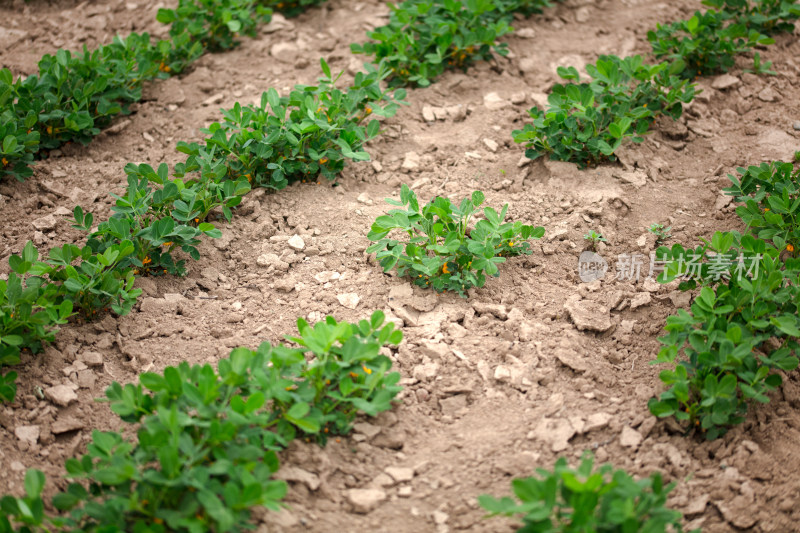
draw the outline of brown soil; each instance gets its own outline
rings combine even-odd
[[[580,171],[570,164],[537,162],[520,168],[522,150],[509,136],[527,120],[526,110],[550,90],[558,64],[581,65],[604,53],[647,53],[646,31],[657,24],[689,16],[699,1],[572,0],[514,25],[527,36],[509,36],[511,55],[462,73],[448,73],[430,88],[409,92],[410,105],[386,123],[386,134],[369,147],[374,162],[350,166],[337,185],[297,185],[275,194],[251,193],[219,241],[205,243],[187,278],[139,279],[144,295],[130,316],[65,326],[45,353],[22,361],[17,402],[0,407],[0,492],[21,493],[25,468],[44,469],[55,492],[65,459],[83,452],[92,429],[115,429],[121,425],[105,406],[94,402],[112,381],[131,382],[141,372],[182,362],[214,362],[238,345],[254,346],[293,333],[297,315],[358,320],[379,307],[405,320],[405,340],[394,357],[405,387],[396,409],[323,449],[297,442],[283,457],[291,488],[286,512],[261,515],[261,531],[379,531],[383,532],[508,531],[510,522],[484,519],[475,499],[481,493],[508,494],[510,480],[551,465],[559,454],[575,459],[589,448],[601,459],[641,476],[660,470],[679,484],[669,501],[705,531],[800,532],[800,451],[800,378],[792,373],[769,405],[754,408],[744,424],[713,443],[687,438],[649,414],[646,401],[660,390],[657,367],[651,366],[666,317],[688,304],[688,296],[644,281],[654,240],[645,230],[655,221],[673,226],[673,241],[690,245],[718,230],[740,227],[732,207],[719,200],[729,172],[740,166],[790,156],[800,145],[793,123],[800,120],[800,80],[798,31],[760,52],[779,74],[760,77],[734,70],[742,84],[726,91],[711,89],[712,79],[699,80],[704,91],[676,125],[663,120],[641,145],[624,150],[623,165]],[[125,162],[176,163],[175,143],[201,139],[200,128],[221,117],[218,108],[256,100],[269,86],[285,93],[292,84],[314,82],[322,55],[338,70],[357,67],[348,44],[382,21],[388,9],[378,1],[334,0],[226,54],[204,56],[186,75],[151,85],[133,113],[87,147],[70,146],[35,166],[35,175],[25,183],[0,183],[0,272],[7,272],[7,257],[31,238],[44,249],[82,236],[68,225],[76,202],[102,218],[110,215],[111,195],[125,185]],[[439,193],[459,199],[477,188],[487,192],[489,206],[510,203],[509,217],[545,226],[548,232],[530,257],[510,260],[483,289],[471,291],[469,299],[412,289],[407,281],[385,274],[365,252],[367,226],[387,208],[381,199],[398,194],[400,183],[412,184],[423,201]],[[109,41],[113,34],[140,30],[162,35],[154,1],[32,2],[0,5],[0,62],[18,74],[32,73],[41,54]],[[609,239],[599,250],[612,267],[604,280],[586,285],[577,278],[577,260],[591,228]],[[564,305],[594,301],[593,319],[611,319],[608,332],[579,331]],[[614,280],[614,259],[622,253],[645,253],[644,277],[638,282]],[[347,490],[379,486],[389,497],[369,514],[353,513]],[[36,398],[39,389],[60,383],[77,385],[78,401],[63,409]],[[466,113],[427,124],[422,117],[423,106],[460,106]],[[388,467],[413,467],[414,479],[397,484],[383,471]],[[39,425],[39,441],[33,445],[16,438],[16,427]],[[102,354],[103,365],[82,370],[73,364],[90,351]],[[59,222],[53,230],[36,233],[31,222],[55,212]],[[257,257],[275,253],[291,268],[259,265]],[[356,309],[342,307],[336,296],[349,292],[360,296]],[[294,45],[280,60],[271,56],[271,46],[282,42]],[[503,99],[498,109],[488,109],[483,98],[494,91]],[[307,247],[294,253],[285,242],[298,233]],[[410,151],[421,156],[416,169],[401,166]],[[322,272],[337,272],[339,278],[321,284],[314,277]],[[80,428],[55,435],[69,422]]]

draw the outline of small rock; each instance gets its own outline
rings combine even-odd
[[[616,177],[627,183],[632,184],[634,187],[639,188],[646,185],[647,179],[647,175],[644,171],[638,171],[627,172],[622,172],[613,175]]]
[[[758,93],[758,97],[761,101],[766,102],[774,102],[778,100],[780,96],[773,88],[768,86],[763,89]]]
[[[696,515],[703,514],[709,501],[710,497],[708,494],[704,494],[699,497],[691,499],[689,504],[686,508],[684,512],[685,516],[692,516]]]
[[[722,74],[724,75],[717,76],[712,83],[712,88],[718,90],[725,90],[739,86],[741,84],[741,80],[733,75],[727,74]]]
[[[270,49],[270,55],[281,62],[289,64],[294,64],[297,59],[300,52],[299,48],[296,43],[286,42],[276,42]]]
[[[532,28],[523,28],[514,32],[514,36],[515,35],[521,38],[528,39],[533,39],[536,35],[536,31]]]
[[[208,106],[215,105],[221,103],[224,98],[224,93],[216,93],[202,102],[202,106]]]
[[[488,138],[484,138],[483,141],[484,144],[490,152],[494,153],[498,150],[499,146],[497,142],[493,140]]]
[[[64,418],[60,418],[54,422],[51,428],[51,432],[56,435],[85,428],[85,423],[73,417],[66,417]]]
[[[373,438],[381,432],[381,427],[371,424],[364,422],[353,424],[353,430],[357,433],[363,434],[365,436],[369,439]]]
[[[423,106],[422,111],[422,116],[425,122],[433,122],[437,119],[431,106]]]
[[[57,222],[56,218],[51,214],[42,217],[34,220],[32,224],[34,228],[39,231],[47,231],[55,229]]]
[[[622,430],[620,437],[620,445],[631,448],[637,448],[641,443],[643,439],[642,435],[637,431],[629,426],[625,426]]]
[[[733,200],[733,196],[723,194],[718,196],[715,202],[715,210],[721,210],[730,205]]]
[[[149,133],[145,131],[142,135],[144,139],[150,143],[151,143],[155,142],[155,138]]]
[[[94,387],[97,378],[95,374],[92,370],[86,369],[78,372],[77,377],[77,382],[80,388],[90,389]]]
[[[340,279],[341,275],[337,272],[333,271],[323,271],[314,275],[314,279],[320,283],[328,283],[328,282]]]
[[[402,467],[387,467],[384,471],[390,476],[398,483],[403,482],[411,481],[414,476],[414,471],[412,468]]]
[[[555,352],[556,358],[564,365],[573,370],[579,372],[584,372],[590,369],[587,363],[579,354],[572,350],[566,349],[560,349]]]
[[[19,461],[11,461],[10,466],[11,470],[17,472],[22,472],[26,470],[26,468],[24,464]]]
[[[609,413],[599,412],[598,413],[594,413],[588,417],[584,426],[583,431],[587,432],[604,428],[608,425],[612,417]]]
[[[511,379],[511,373],[509,367],[502,365],[500,365],[495,368],[494,379],[499,382],[509,382]]]
[[[479,315],[490,314],[501,320],[505,320],[509,317],[505,305],[501,304],[473,302],[472,307]]]
[[[437,510],[432,513],[432,517],[436,525],[441,525],[445,524],[449,519],[449,514]]]
[[[507,107],[511,103],[508,101],[503,99],[499,94],[495,92],[491,92],[484,96],[484,105],[487,109],[492,110],[498,110]]]
[[[297,251],[301,251],[305,248],[305,244],[303,239],[299,235],[295,234],[287,242],[288,246],[293,249]]]
[[[36,425],[29,426],[17,426],[15,429],[15,434],[20,441],[26,442],[32,445],[36,444],[39,438],[40,434],[40,426]]]
[[[398,489],[398,496],[402,498],[407,498],[411,497],[413,490],[411,486],[403,486]]]
[[[522,92],[513,93],[510,97],[511,103],[515,105],[521,105],[527,102],[527,98],[526,94],[523,90]]]
[[[417,169],[420,165],[420,156],[415,152],[409,152],[405,154],[404,160],[402,164],[402,168],[406,170],[412,170]]]
[[[740,529],[749,529],[755,525],[758,520],[758,514],[754,513],[752,507],[752,502],[747,501],[746,497],[738,496],[729,502],[713,502],[727,522]]]
[[[362,192],[357,198],[357,202],[367,205],[373,205],[374,202],[366,192]]]
[[[552,451],[557,453],[565,450],[569,446],[568,442],[576,433],[574,428],[569,420],[561,418],[557,419],[553,419],[543,418],[535,429],[528,434],[528,438],[532,440],[537,439],[551,444]]]
[[[793,129],[797,131],[800,131],[800,121],[797,121],[793,123]]]
[[[273,476],[275,479],[287,481],[291,481],[305,484],[310,490],[315,491],[320,487],[321,482],[319,476],[295,466],[291,466],[283,465]]]
[[[337,295],[337,299],[342,306],[349,309],[355,309],[360,301],[360,297],[355,293],[345,293],[343,294]]]
[[[589,300],[577,300],[568,300],[564,307],[573,322],[578,330],[584,330],[602,332],[608,331],[613,325],[610,315],[610,310],[596,302]]]
[[[100,353],[96,352],[85,352],[77,356],[78,360],[84,363],[88,367],[97,367],[103,365],[103,357]]]
[[[346,493],[346,497],[356,513],[366,514],[377,508],[379,504],[387,499],[387,495],[384,490],[372,488],[373,489],[349,489]]]
[[[71,386],[64,385],[59,385],[51,387],[44,390],[45,397],[55,404],[64,407],[68,406],[71,402],[75,401],[79,398]]]
[[[638,293],[632,298],[631,303],[631,309],[633,310],[646,305],[650,305],[652,298],[649,292],[641,292],[643,293]]]

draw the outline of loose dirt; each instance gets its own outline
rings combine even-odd
[[[356,320],[382,308],[404,325],[405,340],[393,356],[405,386],[396,410],[361,422],[352,436],[320,448],[297,441],[282,457],[291,489],[285,512],[259,514],[260,531],[493,532],[510,530],[510,521],[484,519],[475,499],[480,494],[508,495],[510,480],[551,465],[559,454],[575,460],[586,450],[641,477],[658,470],[678,484],[669,502],[705,531],[800,532],[800,377],[792,373],[766,406],[754,407],[745,423],[713,443],[688,438],[647,412],[647,400],[661,390],[654,360],[666,317],[689,304],[690,295],[646,280],[654,240],[645,230],[654,222],[672,226],[672,241],[692,246],[715,231],[741,227],[722,191],[735,167],[789,157],[800,148],[800,87],[798,31],[760,52],[778,74],[760,77],[734,69],[735,87],[713,90],[714,78],[699,79],[703,92],[677,123],[662,120],[642,144],[623,150],[621,164],[580,171],[570,164],[538,161],[523,166],[523,151],[509,136],[528,119],[525,110],[546,98],[558,65],[585,65],[604,53],[647,54],[646,32],[657,24],[691,16],[699,1],[573,0],[514,24],[519,33],[508,38],[512,54],[462,73],[447,73],[430,88],[409,91],[410,106],[385,123],[386,133],[368,147],[374,161],[348,167],[337,184],[299,184],[277,193],[253,192],[218,240],[201,245],[202,260],[190,264],[187,278],[139,278],[144,294],[131,315],[64,327],[51,348],[22,362],[17,402],[0,407],[0,491],[21,493],[25,468],[39,468],[47,472],[49,494],[62,487],[63,460],[82,453],[93,429],[118,429],[120,424],[105,405],[93,402],[112,381],[131,382],[141,373],[181,362],[214,362],[237,346],[279,341],[294,332],[296,316]],[[0,273],[8,272],[7,258],[32,239],[43,249],[83,238],[68,222],[76,203],[103,218],[126,182],[123,167],[127,162],[177,163],[176,142],[200,140],[199,129],[222,117],[218,108],[256,101],[269,86],[285,94],[293,84],[315,82],[321,55],[336,69],[353,71],[364,58],[351,56],[348,45],[385,20],[389,8],[376,1],[333,0],[295,19],[276,23],[232,52],[202,57],[185,75],[148,86],[143,101],[87,147],[68,146],[36,165],[29,181],[0,183]],[[486,191],[488,205],[510,204],[509,216],[548,229],[532,256],[509,260],[499,275],[466,299],[419,290],[382,270],[365,252],[370,222],[388,208],[382,199],[398,195],[400,183],[413,184],[422,201],[444,194],[457,200],[477,189]],[[154,17],[161,3],[142,1],[50,2],[35,0],[0,5],[0,63],[17,74],[32,74],[41,54],[96,45],[132,31],[166,34]],[[586,285],[577,276],[578,257],[592,228],[608,238],[598,249],[611,268],[604,279]],[[76,388],[78,399],[65,408],[37,398],[38,391],[61,383]],[[615,279],[619,254],[643,254],[640,279]],[[374,508],[364,514],[354,488],[374,488]],[[33,222],[55,213],[56,226],[35,231]],[[358,295],[355,309],[339,303],[344,294]],[[295,252],[286,242],[298,234],[305,248]],[[37,425],[38,439],[16,429]]]

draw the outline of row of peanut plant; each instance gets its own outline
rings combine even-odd
[[[12,521],[33,526],[19,531],[40,530],[46,523],[60,530],[105,531],[176,531],[238,530],[249,522],[249,509],[256,504],[274,508],[286,486],[268,479],[278,465],[273,453],[298,433],[323,439],[332,432],[344,434],[358,409],[370,415],[386,408],[397,391],[395,373],[384,378],[387,367],[352,360],[358,344],[342,342],[341,380],[317,370],[315,388],[278,381],[287,365],[283,347],[237,350],[214,372],[209,366],[169,368],[162,375],[144,374],[138,386],[113,384],[106,394],[114,410],[127,422],[143,422],[135,445],[114,433],[97,433],[86,457],[67,462],[68,476],[79,481],[54,499],[54,506],[67,515],[45,516],[40,496],[44,475],[32,470],[26,480],[27,498],[4,497],[2,505],[10,532]],[[381,89],[380,82],[425,84],[445,68],[464,68],[477,58],[486,59],[496,37],[506,32],[509,11],[537,11],[546,3],[534,2],[487,2],[443,3],[452,18],[424,47],[413,45],[431,63],[427,66],[387,57],[357,76],[349,90],[339,91],[325,61],[319,86],[299,86],[286,98],[267,90],[259,106],[237,106],[223,112],[225,121],[209,126],[205,142],[177,146],[189,158],[175,167],[171,180],[168,168],[128,165],[129,187],[126,196],[118,198],[114,216],[91,235],[82,254],[97,253],[117,261],[113,248],[129,241],[134,249],[118,261],[130,281],[126,297],[111,287],[89,313],[111,305],[119,315],[129,310],[138,293],[132,289],[132,274],[185,274],[184,262],[172,256],[179,249],[196,259],[197,231],[215,237],[219,230],[203,225],[214,209],[227,218],[251,185],[279,189],[294,181],[314,180],[320,175],[333,180],[348,160],[367,160],[363,144],[378,134],[381,124],[370,116],[392,116],[405,95],[401,89],[392,94]],[[403,185],[399,208],[376,220],[368,237],[385,271],[395,267],[419,286],[463,293],[471,287],[481,287],[507,257],[531,253],[528,238],[541,238],[545,229],[504,221],[507,209],[479,208],[485,199],[479,191],[457,205],[446,198],[434,198],[421,209],[415,194]],[[573,472],[559,462],[553,475],[585,480],[584,491],[608,493],[599,509],[582,508],[568,519],[559,513],[559,527],[577,527],[583,524],[614,524],[627,530],[634,524],[680,529],[680,514],[662,507],[668,491],[657,476],[637,483],[621,471],[611,473],[607,466],[594,473],[590,465]],[[51,292],[66,291],[54,276],[43,280],[35,268],[25,281],[25,263],[38,264],[31,244],[20,258],[11,259],[22,271],[12,274],[16,288],[44,287]],[[407,2],[392,14],[397,34],[403,10],[417,10],[411,24],[416,30],[442,21],[439,3]],[[240,384],[248,353],[260,370],[272,369],[258,384],[268,383],[269,391]],[[493,512],[523,512],[528,525],[532,502],[527,492],[518,492],[525,503],[512,509],[507,501],[482,503]],[[173,442],[189,427],[190,440],[202,451],[187,461]],[[319,337],[290,340],[313,350],[317,361],[328,345]],[[584,498],[575,481],[561,491],[568,504]],[[482,21],[465,35],[446,36],[477,14]],[[353,396],[346,421],[330,411],[342,403],[340,395]],[[77,207],[75,227],[89,230],[94,220]],[[336,401],[324,404],[313,393],[329,386]],[[72,311],[63,296],[57,317],[63,323]],[[218,451],[223,439],[211,436],[220,430],[232,447]],[[352,382],[376,393],[366,401]],[[186,412],[199,414],[204,419],[183,424]],[[50,316],[54,306],[41,306],[39,320]],[[151,467],[157,462],[169,474],[155,476]],[[72,252],[60,266],[71,272]],[[402,241],[390,238],[393,230],[408,236]],[[53,335],[45,320],[38,331]],[[647,501],[632,511],[627,508],[634,501]],[[304,356],[295,354],[295,363],[303,368]],[[470,226],[472,216],[481,213],[483,219]],[[372,316],[376,329],[383,317]],[[301,334],[312,330],[300,322]],[[408,65],[421,69],[410,75]],[[390,340],[400,342],[399,331]],[[248,461],[241,465],[242,449]],[[277,408],[260,412],[268,404]]]
[[[86,454],[66,461],[67,488],[51,499],[57,514],[46,513],[42,495],[46,477],[38,470],[27,471],[24,497],[4,496],[0,501],[0,533],[88,532],[174,532],[197,533],[251,530],[251,510],[259,505],[276,511],[287,490],[286,483],[272,478],[279,466],[277,453],[298,437],[324,445],[330,436],[347,435],[356,416],[361,413],[372,416],[389,409],[399,390],[399,374],[391,371],[391,360],[379,352],[384,347],[401,343],[402,334],[392,323],[384,324],[384,314],[377,310],[369,319],[353,324],[329,318],[312,326],[298,318],[299,335],[286,338],[292,345],[262,343],[257,350],[238,348],[219,362],[216,371],[210,364],[190,366],[187,362],[158,373],[142,373],[137,384],[121,385],[115,381],[106,391],[106,401],[123,422],[136,425],[136,440],[127,439],[122,432],[94,432]]]
[[[570,83],[555,85],[548,99],[547,110],[533,108],[528,112],[533,121],[512,133],[514,141],[526,146],[526,156],[533,160],[546,156],[552,159],[576,163],[581,168],[616,159],[614,154],[624,141],[641,142],[658,115],[666,115],[676,120],[682,115],[683,104],[691,102],[695,94],[693,80],[698,76],[727,72],[734,64],[735,57],[758,46],[774,43],[771,34],[794,31],[794,23],[800,16],[800,5],[780,0],[703,0],[710,8],[704,14],[698,11],[691,19],[662,26],[648,33],[654,57],[663,61],[649,65],[639,56],[621,58],[613,55],[601,56],[596,64],[586,66],[591,81],[581,82],[576,68],[559,68],[558,74]],[[754,69],[759,72],[769,72],[769,64],[763,64],[757,52],[754,61]]]
[[[209,126],[204,144],[179,143],[178,150],[186,154],[186,160],[176,165],[171,178],[166,163],[155,169],[146,164],[125,166],[129,186],[123,195],[116,196],[113,216],[92,231],[95,217],[76,206],[74,227],[89,233],[84,247],[69,244],[51,249],[48,258],[41,262],[34,244],[28,243],[20,256],[13,255],[9,261],[11,272],[7,281],[0,282],[0,370],[19,363],[21,350],[41,351],[43,343],[53,340],[55,326],[65,323],[74,312],[90,319],[108,309],[121,316],[129,312],[141,291],[134,288],[135,275],[186,275],[185,258],[199,259],[198,245],[202,236],[217,238],[222,233],[207,220],[215,216],[231,221],[232,212],[253,184],[279,190],[294,181],[322,175],[332,179],[340,172],[346,159],[359,160],[368,158],[362,144],[376,135],[380,126],[374,115],[393,116],[405,91],[386,92],[379,86],[387,70],[371,68],[357,75],[348,90],[338,90],[326,61],[321,62],[325,75],[316,86],[298,86],[289,96],[279,97],[274,88],[264,93],[260,106],[236,107],[225,112],[226,121]],[[0,400],[14,400],[16,372],[9,371],[0,380]]]
[[[468,0],[460,1],[407,0],[396,5],[390,4],[391,11],[389,23],[367,33],[369,41],[362,44],[351,44],[352,53],[373,56],[375,64],[386,60],[391,69],[390,84],[396,86],[427,86],[445,70],[460,69],[465,70],[476,61],[492,59],[492,52],[505,56],[508,52],[507,44],[498,42],[499,38],[514,30],[510,25],[516,12],[526,15],[540,12],[552,4],[547,0]]]
[[[9,69],[0,69],[0,180],[11,176],[21,181],[32,175],[33,159],[47,157],[50,151],[70,142],[87,144],[107,126],[116,115],[129,113],[131,104],[140,100],[145,82],[179,73],[206,51],[222,51],[239,45],[239,35],[255,36],[258,24],[270,21],[273,7],[291,15],[300,13],[307,5],[317,4],[324,0],[304,0],[286,3],[273,0],[180,0],[177,9],[159,9],[157,20],[170,24],[170,38],[153,43],[148,33],[115,38],[111,44],[74,54],[62,49],[51,55],[45,55],[39,63],[39,74],[15,79]]]
[[[701,288],[689,311],[682,310],[667,319],[667,335],[660,339],[663,345],[656,362],[676,365],[674,369],[662,371],[660,377],[668,389],[648,404],[652,413],[660,417],[673,417],[685,425],[686,432],[697,431],[710,440],[725,433],[729,427],[743,422],[749,402],[769,402],[768,393],[782,384],[780,372],[797,369],[800,331],[800,258],[797,251],[800,244],[800,172],[790,163],[775,162],[739,169],[739,176],[730,176],[733,185],[725,191],[742,204],[735,210],[747,227],[745,232],[717,232],[713,238],[692,250],[686,250],[680,245],[659,248],[657,254],[666,267],[659,280],[665,282],[680,278],[683,290]]]

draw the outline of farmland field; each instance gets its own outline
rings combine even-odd
[[[117,431],[126,427],[101,399],[111,382],[127,383],[171,365],[216,363],[237,347],[279,342],[296,333],[298,316],[314,323],[328,315],[354,323],[381,309],[403,331],[403,342],[386,352],[401,377],[396,407],[375,417],[359,417],[351,434],[329,439],[325,448],[299,438],[278,454],[282,467],[274,477],[288,481],[285,510],[255,512],[259,532],[489,532],[514,530],[510,519],[488,518],[476,499],[481,494],[508,495],[510,479],[527,476],[564,456],[575,464],[586,450],[639,478],[658,472],[677,484],[667,503],[685,515],[686,530],[776,532],[800,531],[800,375],[787,371],[768,403],[750,405],[744,421],[713,441],[689,435],[673,420],[653,417],[647,403],[663,391],[656,360],[667,317],[690,305],[696,293],[650,279],[650,253],[657,249],[653,223],[672,228],[666,243],[693,248],[718,231],[745,230],[731,197],[723,194],[737,168],[774,161],[792,162],[800,146],[800,30],[774,35],[775,43],[757,48],[775,74],[754,74],[752,53],[741,55],[728,74],[695,78],[697,95],[677,121],[659,115],[642,143],[622,145],[615,161],[580,169],[567,161],[528,160],[510,133],[530,121],[527,109],[545,104],[561,65],[583,72],[603,54],[650,56],[647,32],[657,25],[688,18],[703,5],[697,0],[566,0],[529,17],[515,16],[506,55],[443,74],[427,87],[410,88],[396,115],[381,120],[381,134],[364,145],[372,160],[349,163],[334,182],[318,176],[275,191],[254,187],[227,221],[220,214],[213,223],[223,236],[200,241],[198,261],[186,261],[186,277],[159,274],[135,278],[142,293],[129,315],[102,312],[97,320],[70,319],[39,354],[22,354],[15,401],[0,404],[0,493],[22,495],[27,468],[47,474],[46,498],[65,488],[64,461],[84,453],[94,430]],[[127,186],[125,164],[173,165],[187,160],[175,145],[202,141],[209,124],[223,120],[221,109],[259,102],[268,88],[285,97],[296,84],[315,85],[323,57],[345,88],[369,56],[351,54],[350,44],[367,41],[366,32],[387,23],[390,8],[378,1],[330,0],[288,19],[276,14],[236,48],[203,55],[178,75],[144,84],[142,99],[85,146],[73,142],[49,151],[26,180],[0,179],[0,276],[9,279],[8,259],[32,240],[40,251],[86,239],[72,224],[76,204],[103,221]],[[367,237],[372,222],[390,209],[385,198],[399,199],[403,183],[413,189],[422,203],[443,195],[457,203],[479,189],[493,208],[509,203],[508,219],[546,228],[543,238],[531,241],[532,254],[508,258],[497,276],[459,296],[417,286],[378,265]],[[0,64],[15,76],[34,74],[43,54],[97,47],[131,31],[166,38],[169,28],[155,19],[162,2],[101,0],[91,2],[18,0],[0,4]],[[586,284],[577,267],[592,230],[606,239],[593,248],[610,266],[605,278]],[[617,270],[635,253],[641,261],[640,272]],[[44,394],[61,384],[78,397]]]

